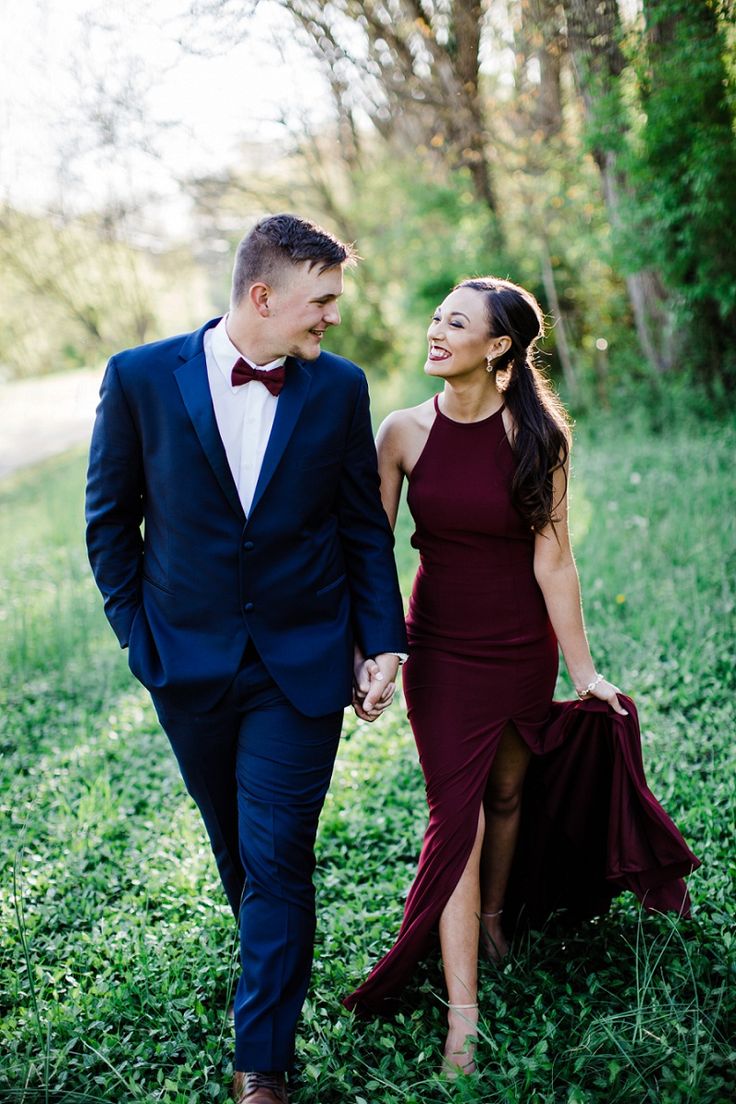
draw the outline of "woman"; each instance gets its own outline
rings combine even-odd
[[[687,909],[687,894],[679,878],[699,864],[645,786],[634,706],[594,666],[586,637],[567,523],[569,432],[564,409],[534,366],[534,345],[542,333],[542,313],[532,294],[506,280],[486,278],[464,281],[453,290],[431,318],[425,373],[445,381],[442,393],[414,408],[390,414],[380,429],[377,442],[384,508],[395,525],[403,478],[409,481],[408,503],[417,528],[412,542],[422,555],[407,614],[411,655],[404,668],[404,692],[426,782],[430,821],[397,943],[345,1005],[364,1011],[386,1012],[438,927],[448,999],[448,1031],[443,1054],[451,1073],[474,1071],[478,949],[498,963],[509,950],[503,921],[512,921],[523,905],[534,918],[561,906],[586,916],[606,909],[614,893],[625,885],[648,897],[649,907]],[[522,790],[533,753],[540,756],[542,797],[523,805],[530,822],[521,856],[516,851],[522,811]],[[581,701],[551,704],[558,666],[558,643]],[[612,876],[611,837],[618,817],[620,861]],[[513,893],[508,881],[518,865]],[[574,784],[566,767],[574,762]]]

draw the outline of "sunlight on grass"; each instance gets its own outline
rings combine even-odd
[[[451,1087],[438,1075],[445,1009],[436,955],[418,972],[401,1012],[393,1021],[357,1021],[339,1003],[393,941],[427,819],[422,779],[401,701],[373,727],[349,717],[321,825],[317,882],[320,917],[313,982],[298,1038],[299,1077],[293,1104],[434,1104],[451,1100],[493,1104],[724,1103],[731,1098],[734,945],[732,889],[736,865],[730,841],[736,807],[734,756],[734,520],[730,472],[736,436],[730,427],[656,438],[599,422],[594,439],[581,431],[576,447],[573,527],[595,663],[639,701],[649,782],[705,863],[691,882],[696,918],[685,924],[641,915],[634,898],[620,897],[608,916],[571,934],[549,929],[524,936],[501,971],[484,964],[481,977],[481,1077]],[[201,826],[146,695],[129,676],[86,566],[81,521],[82,456],[73,455],[1,487],[0,623],[3,875],[0,909],[0,1099],[56,1101],[138,1101],[189,1104],[227,1100],[233,1027],[227,1017],[237,955],[234,929]],[[406,510],[397,526],[397,554],[405,593],[416,568]],[[564,675],[558,693],[570,694]]]

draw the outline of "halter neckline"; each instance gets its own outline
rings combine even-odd
[[[454,425],[463,426],[475,426],[485,424],[495,418],[502,413],[505,408],[505,402],[502,402],[501,406],[490,415],[484,418],[466,422],[456,420],[451,418],[440,409],[439,402],[439,393],[434,395],[434,405],[436,413],[439,417]]]

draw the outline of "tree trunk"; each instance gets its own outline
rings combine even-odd
[[[531,96],[532,104],[529,119],[529,127],[532,132],[541,132],[543,139],[548,141],[562,130],[561,66],[565,48],[561,27],[562,22],[559,7],[555,0],[521,0],[520,9],[521,22],[517,41],[518,53],[522,55],[524,70],[532,59],[536,59],[539,66],[539,82],[535,89],[522,73],[520,92]]]
[[[626,274],[625,279],[639,344],[646,358],[657,374],[664,374],[673,367],[673,326],[671,314],[668,308],[668,297],[659,274],[653,269],[649,268]],[[616,153],[606,150],[599,165],[601,171],[605,201],[612,227],[617,232],[622,231],[621,190],[625,185],[623,174],[618,170]]]
[[[580,390],[567,336],[566,324],[559,300],[549,248],[546,238],[542,237],[542,277],[548,301],[556,320],[555,329],[555,342],[562,367],[564,379],[571,397],[576,398]]]
[[[733,290],[736,285],[736,147],[733,134],[733,106],[728,96],[729,78],[724,59],[728,46],[719,17],[729,6],[712,0],[644,0],[647,74],[642,84],[642,100],[647,120],[641,135],[642,156],[640,189],[643,195],[656,195],[658,208],[666,213],[652,249],[669,288],[677,298],[679,346],[686,351],[688,365],[710,386],[717,378],[730,389],[736,388],[736,306]]]
[[[406,146],[424,146],[428,151],[436,150],[446,168],[467,168],[476,197],[490,212],[496,244],[500,244],[497,199],[488,149],[489,139],[479,87],[480,50],[484,8],[483,0],[449,0],[441,5],[423,0],[345,0],[342,5],[325,4],[316,0],[278,0],[301,28],[315,57],[328,73],[340,114],[345,115],[344,90],[363,89],[360,105],[384,140],[402,140]],[[366,54],[360,47],[351,54],[346,45],[347,20],[365,33]],[[350,149],[350,120],[343,118],[343,140]],[[214,12],[218,4],[210,0],[209,9]]]
[[[621,129],[625,124],[616,84],[626,62],[619,45],[620,24],[616,0],[564,0],[569,44],[587,121],[596,128],[597,140],[592,153],[601,173],[604,198],[613,230],[620,232],[622,228],[621,197],[628,187],[617,151],[621,141]],[[626,275],[626,283],[640,347],[653,369],[661,375],[672,366],[671,330],[672,326],[667,294],[659,274],[650,268]]]
[[[485,149],[483,112],[479,92],[479,76],[482,6],[479,0],[455,0],[452,9],[450,48],[454,39],[455,80],[458,98],[464,107],[458,114],[456,125],[456,143],[458,147],[460,163],[469,168],[476,196],[495,214],[499,211]]]

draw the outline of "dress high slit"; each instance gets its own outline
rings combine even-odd
[[[441,915],[466,866],[476,836],[479,813],[501,734],[511,723],[532,753],[523,794],[520,833],[504,907],[504,922],[510,929],[521,919],[541,923],[553,912],[564,909],[573,919],[602,913],[621,889],[632,888],[651,910],[673,909],[687,915],[690,904],[682,878],[699,863],[645,784],[635,706],[624,696],[628,717],[620,717],[599,701],[552,702],[558,667],[558,645],[534,571],[534,534],[510,501],[515,462],[500,410],[482,421],[461,424],[444,416],[435,397],[435,417],[426,444],[409,478],[408,502],[416,527],[412,542],[421,555],[407,614],[410,654],[403,670],[403,690],[426,784],[429,820],[417,868],[396,942],[344,1005],[362,1012],[388,1013],[431,943]]]

